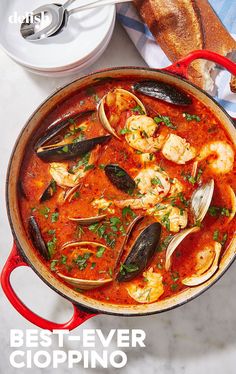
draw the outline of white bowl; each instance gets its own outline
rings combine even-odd
[[[0,5],[0,45],[7,54],[18,63],[30,69],[47,72],[62,71],[75,68],[94,58],[94,55],[98,55],[98,50],[101,49],[107,38],[114,26],[115,6],[111,5],[81,12],[72,15],[69,19],[67,28],[62,32],[54,37],[49,38],[36,42],[29,42],[22,37],[20,31],[20,22],[11,22],[16,20],[16,16],[23,16],[37,7],[47,3],[47,0],[34,0],[33,5],[30,0],[1,0]]]

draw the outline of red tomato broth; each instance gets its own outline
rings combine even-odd
[[[49,268],[53,259],[59,271],[66,275],[86,279],[109,278],[119,254],[119,249],[124,239],[124,233],[119,231],[115,239],[114,247],[106,250],[101,258],[96,258],[95,253],[90,257],[86,269],[80,270],[74,268],[68,273],[66,266],[60,262],[63,254],[70,258],[73,249],[62,249],[63,244],[73,241],[93,241],[101,243],[101,246],[107,244],[104,238],[100,237],[86,226],[79,227],[75,222],[70,221],[67,217],[88,217],[96,215],[99,211],[91,205],[92,200],[104,197],[109,200],[130,198],[126,193],[119,190],[108,180],[101,166],[111,163],[118,164],[128,172],[131,177],[135,177],[141,168],[145,167],[138,153],[129,146],[122,135],[122,141],[112,138],[107,144],[99,146],[100,156],[95,168],[90,171],[83,180],[78,196],[74,196],[72,200],[62,204],[60,196],[63,190],[59,187],[53,197],[44,203],[39,203],[40,197],[50,181],[49,164],[39,159],[33,150],[33,144],[27,150],[22,168],[21,176],[23,191],[27,198],[19,196],[22,219],[27,230],[29,216],[33,214],[37,220],[43,237],[46,243],[56,238],[56,250],[49,263],[42,259]],[[188,107],[175,106],[143,95],[137,94],[152,117],[159,115],[168,116],[176,127],[176,130],[170,129],[163,124],[158,124],[158,132],[173,133],[184,138],[199,151],[204,144],[213,140],[222,140],[234,146],[220,123],[205,105],[193,98],[193,103]],[[194,273],[196,253],[212,239],[215,229],[222,233],[227,233],[228,237],[223,249],[224,251],[234,234],[235,220],[225,227],[227,217],[221,216],[213,217],[207,214],[202,224],[201,235],[197,233],[186,238],[177,249],[172,258],[172,269],[168,272],[164,269],[165,259],[165,248],[157,251],[148,267],[163,275],[164,292],[160,300],[167,298],[186,288],[180,280]],[[81,111],[94,109],[99,99],[115,87],[119,87],[132,91],[133,80],[114,80],[106,82],[99,83],[90,88],[84,89],[62,103],[49,114],[42,123],[44,129],[59,118]],[[217,176],[207,167],[206,161],[202,161],[199,166],[203,168],[202,183],[214,178],[216,185],[212,205],[230,208],[230,198],[225,187],[229,185],[236,190],[235,172],[236,168],[228,174]],[[135,300],[128,295],[125,282],[119,283],[115,280],[104,287],[83,292],[89,297],[99,300],[122,304],[138,304]],[[176,178],[184,185],[184,196],[187,201],[198,186],[188,182],[184,176],[192,173],[193,160],[184,165],[178,165],[164,158],[160,152],[155,152],[156,159],[155,163],[163,168],[170,178]],[[100,124],[97,116],[93,114],[87,119],[90,124],[85,131],[87,139],[107,134],[106,130]],[[126,230],[133,217],[122,217],[122,209],[112,206],[114,213],[107,212],[106,221],[113,217],[119,217],[122,226]],[[118,132],[124,127],[127,117],[133,112],[126,112],[121,115],[117,128]],[[190,114],[198,115],[202,121],[188,121],[182,116],[185,111]],[[170,234],[166,228],[162,227],[161,243]],[[143,279],[142,273],[134,280],[141,284]],[[144,215],[144,210],[133,210],[136,215]],[[52,222],[53,213],[59,213],[56,222]],[[91,269],[91,262],[96,262],[95,268]],[[54,234],[49,234],[50,230],[55,230]],[[70,165],[74,165],[74,161],[69,161]]]

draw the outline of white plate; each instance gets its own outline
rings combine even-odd
[[[68,22],[68,26],[63,32],[52,38],[33,43],[25,40],[20,33],[20,22],[9,22],[9,17],[16,15],[23,16],[37,7],[47,3],[47,0],[20,0],[1,0],[0,5],[0,44],[7,54],[17,62],[31,69],[50,71],[71,69],[87,61],[96,53],[106,39],[114,21],[115,7],[116,6],[112,5],[80,12],[71,16]]]
[[[113,31],[115,23],[115,15],[114,17],[114,21],[111,29],[106,39],[103,43],[100,49],[87,61],[86,61],[79,65],[69,69],[63,70],[47,71],[32,69],[26,67],[27,70],[37,75],[50,77],[53,78],[62,78],[68,76],[73,75],[80,72],[84,69],[89,67],[91,65],[96,62],[96,60],[100,57],[107,47],[110,41]]]

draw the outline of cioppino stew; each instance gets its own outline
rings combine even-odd
[[[22,219],[33,248],[54,276],[77,291],[91,298],[105,302],[130,305],[155,302],[174,295],[189,287],[195,287],[208,281],[217,271],[222,257],[234,235],[236,204],[235,192],[236,186],[235,175],[234,146],[221,124],[207,107],[189,94],[173,86],[157,81],[145,81],[138,79],[108,79],[82,89],[53,109],[43,121],[38,134],[28,147],[21,169],[19,200]]]

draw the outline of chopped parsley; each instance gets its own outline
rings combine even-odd
[[[125,273],[129,273],[136,272],[138,269],[139,271],[139,266],[135,264],[128,264],[126,265],[121,263],[120,269],[120,273],[123,275],[127,274]]]
[[[77,224],[76,231],[76,233],[75,234],[78,239],[80,239],[84,233],[84,231],[81,225]]]
[[[201,119],[198,115],[186,113],[187,112],[183,113],[183,117],[188,121],[193,121],[200,122],[201,120]]]
[[[222,216],[229,217],[231,212],[228,208],[215,206],[210,206],[209,211],[208,209],[208,213],[213,217],[216,217],[221,215]]]
[[[219,239],[219,230],[215,230],[213,234],[213,239],[214,241],[218,241]]]
[[[47,247],[49,252],[50,258],[52,257],[55,251],[56,247],[57,239],[55,235],[51,240],[47,242]]]
[[[131,133],[131,131],[129,129],[125,128],[124,128],[120,130],[120,134],[123,135],[128,134],[126,133]]]
[[[46,206],[43,206],[43,207],[39,209],[39,213],[45,217],[46,218],[50,217],[49,216],[50,210],[51,209]]]
[[[56,266],[55,268],[56,264],[57,266],[58,260],[52,260],[50,266],[51,271],[56,271]]]
[[[65,145],[62,149],[62,150],[64,153],[68,153],[69,149],[68,145]]]
[[[54,212],[53,214],[52,212],[51,221],[53,223],[57,222],[59,217],[59,213],[58,212]]]
[[[170,217],[170,212],[168,212],[162,217],[161,221],[168,231],[170,231],[170,222],[169,215]]]
[[[151,184],[154,185],[158,185],[163,188],[163,186],[160,179],[157,177],[151,179]]]
[[[102,257],[104,253],[106,248],[102,246],[99,246],[97,250],[96,256],[97,258],[101,258]]]
[[[142,106],[139,105],[135,106],[135,107],[131,109],[131,111],[137,113],[137,112],[142,115],[146,114],[145,113],[141,107]]]
[[[172,272],[171,275],[171,277],[174,282],[177,282],[178,281],[180,277],[178,272],[174,271],[176,272]]]
[[[160,252],[166,249],[168,246],[170,242],[173,237],[172,233],[171,235],[169,235],[166,237],[165,238],[161,243],[157,249],[158,252]]]
[[[87,261],[91,256],[93,254],[89,253],[85,253],[84,255],[78,255],[78,257],[74,260],[73,260],[78,266],[79,270],[84,270],[87,266]]]
[[[60,260],[61,264],[66,264],[67,260],[67,256],[66,255],[62,255]]]
[[[96,266],[96,263],[94,262],[93,261],[90,268],[93,270]]]
[[[127,216],[129,216],[133,218],[135,218],[137,216],[135,212],[129,207],[131,206],[127,206],[123,208],[122,211],[122,216],[123,218],[127,218]]]
[[[164,116],[158,115],[160,116],[154,117],[154,120],[157,124],[162,123],[166,126],[172,129],[176,130],[177,128],[177,126],[173,124],[168,116]]]

